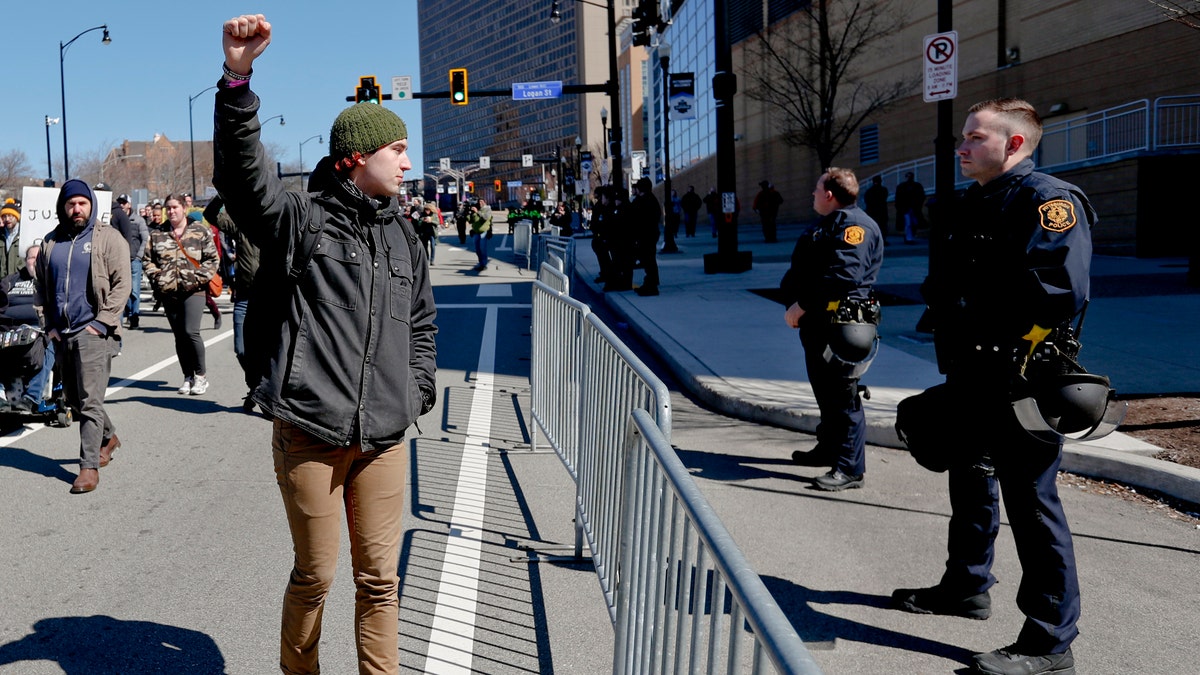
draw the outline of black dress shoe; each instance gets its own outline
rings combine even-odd
[[[832,470],[814,480],[814,486],[818,489],[826,491],[839,491],[850,489],[861,488],[864,483],[864,476],[860,475],[854,476],[848,475],[837,469]]]
[[[220,330],[222,323],[222,314],[217,314],[214,318],[214,330]]]
[[[135,330],[139,329],[140,319],[139,315],[131,315],[128,319],[128,329]]]
[[[963,594],[938,585],[932,587],[916,589],[897,589],[892,593],[893,607],[905,611],[920,614],[931,614],[953,616],[981,620],[989,618],[991,613],[991,603],[989,591],[975,594]]]

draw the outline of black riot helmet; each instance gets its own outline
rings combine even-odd
[[[1116,400],[1116,393],[1107,377],[1083,372],[1076,372],[1048,377],[1029,385],[1012,404],[1014,413],[1023,428],[1037,438],[1050,442],[1074,443],[1098,439],[1109,434],[1119,426],[1127,411],[1127,402]]]
[[[869,358],[876,343],[877,330],[875,325],[867,323],[848,322],[844,323],[836,322],[832,325],[829,341],[833,353],[843,360],[852,363],[857,363]]]

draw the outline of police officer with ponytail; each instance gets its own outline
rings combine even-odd
[[[866,422],[858,382],[873,358],[877,345],[876,327],[880,318],[879,305],[871,293],[883,260],[883,239],[877,223],[856,206],[859,185],[853,170],[831,167],[818,179],[813,194],[813,208],[822,218],[800,236],[792,255],[791,266],[780,284],[787,308],[784,319],[788,326],[799,329],[809,379],[820,410],[816,449],[808,452],[794,451],[792,460],[799,465],[831,467],[829,472],[815,479],[814,487],[828,492],[863,487],[865,470]]]

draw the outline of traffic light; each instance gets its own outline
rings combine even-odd
[[[466,184],[467,193],[474,194],[475,190],[475,186],[474,181],[467,181]]]
[[[494,182],[494,188],[496,193],[499,194],[502,189],[502,183],[500,179],[496,179]]]
[[[378,104],[380,103],[380,90],[375,80],[375,76],[362,76],[359,85],[356,89],[356,93],[355,102],[368,102]]]
[[[452,105],[467,105],[469,100],[468,95],[468,80],[467,69],[463,68],[456,68],[449,71],[451,101]]]
[[[649,46],[651,42],[650,30],[658,23],[655,9],[651,9],[648,3],[643,0],[634,9],[632,13],[632,18],[633,22],[631,30],[632,34],[632,44],[635,46]]]

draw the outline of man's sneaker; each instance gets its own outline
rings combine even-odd
[[[128,318],[128,329],[135,330],[139,329],[140,321],[139,315],[130,315]]]
[[[190,391],[190,395],[203,395],[207,390],[209,384],[205,376],[201,375],[197,375],[193,379]]]
[[[920,614],[936,614],[982,620],[989,618],[991,611],[990,595],[988,591],[976,594],[966,595],[951,592],[940,586],[918,589],[898,589],[892,593],[893,604],[897,609]]]
[[[193,378],[190,377],[185,379],[184,383],[181,385],[177,391],[178,394],[183,395],[188,395],[192,393],[193,385]]]
[[[974,656],[975,669],[979,672],[991,675],[1038,675],[1043,674],[1074,675],[1075,671],[1073,656],[1069,647],[1065,652],[1057,654],[1035,655],[1022,654],[1018,645],[1014,644],[1007,647]]]
[[[840,491],[848,489],[862,488],[864,484],[864,477],[862,474],[855,476],[848,475],[837,469],[832,470],[814,480],[814,486],[818,489],[826,491]]]

